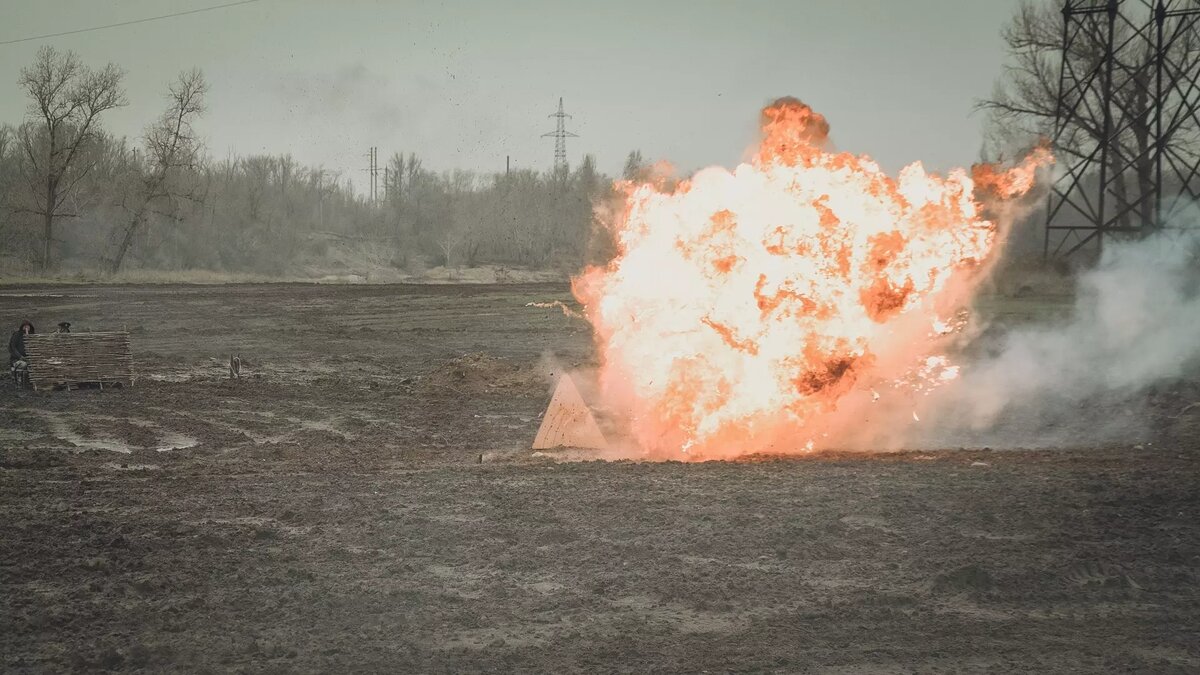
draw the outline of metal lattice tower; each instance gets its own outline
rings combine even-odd
[[[1177,216],[1187,202],[1200,196],[1200,0],[1064,0],[1060,72],[1053,141],[1062,174],[1052,186],[1048,203],[1044,254],[1065,257],[1092,245],[1098,251],[1110,236],[1142,236],[1155,231],[1180,229]]]
[[[555,144],[554,167],[555,171],[565,171],[569,169],[566,154],[566,138],[571,137],[576,139],[579,135],[566,131],[565,120],[573,117],[564,112],[563,100],[560,96],[557,112],[547,116],[551,118],[556,118],[556,130],[545,134],[541,137],[555,137]]]

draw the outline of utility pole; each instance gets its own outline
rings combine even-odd
[[[368,186],[368,199],[370,203],[375,204],[379,202],[378,179],[380,172],[378,162],[378,150],[377,146],[371,146],[367,155],[369,162],[367,170],[369,179]]]
[[[366,155],[368,159],[368,166],[366,170],[368,175],[367,190],[367,201],[373,204],[375,200],[374,189],[375,163],[375,146],[370,146]]]
[[[567,131],[565,127],[565,120],[573,117],[564,112],[563,100],[560,96],[557,112],[547,116],[556,119],[556,130],[542,135],[542,137],[555,137],[554,170],[564,172],[569,168],[566,155],[566,138],[571,137],[577,138],[578,135]]]

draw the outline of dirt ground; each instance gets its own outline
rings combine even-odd
[[[594,359],[587,326],[557,310],[525,306],[570,298],[565,286],[277,286],[61,286],[0,288],[0,322],[7,327],[28,316],[44,330],[63,319],[80,329],[130,329],[139,380],[128,390],[33,393],[0,386],[0,665],[4,672],[84,670],[292,671],[919,672],[1200,672],[1200,406],[1195,383],[1173,383],[1152,394],[1154,443],[1050,450],[949,450],[733,463],[553,463],[524,456],[547,398],[545,353],[574,368]],[[1061,303],[1034,299],[992,302],[995,315],[1017,320],[1062,310]],[[229,353],[242,354],[245,379],[226,378]],[[480,455],[498,450],[515,458],[480,462]]]

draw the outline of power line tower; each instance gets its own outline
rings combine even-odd
[[[377,146],[371,146],[367,155],[370,164],[366,170],[368,173],[368,200],[373,204],[377,203],[378,199],[378,178],[380,171],[378,164],[378,151]]]
[[[569,170],[566,153],[566,137],[577,138],[579,135],[566,131],[565,119],[573,119],[571,115],[564,113],[563,100],[560,96],[557,112],[547,116],[551,118],[556,118],[556,131],[546,133],[541,136],[555,138],[554,168],[556,172]]]
[[[1116,236],[1142,236],[1155,231],[1179,229],[1178,215],[1188,197],[1195,200],[1200,192],[1200,153],[1195,145],[1200,126],[1200,4],[1195,0],[1063,0],[1059,84],[1052,140],[1063,172],[1051,187],[1045,229],[1044,255],[1067,257],[1085,248],[1102,249],[1105,239]]]

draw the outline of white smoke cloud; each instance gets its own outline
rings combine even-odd
[[[964,366],[961,381],[939,393],[933,413],[937,418],[923,442],[999,446],[1054,446],[1111,441],[1139,441],[1150,430],[1143,405],[1147,388],[1182,377],[1200,363],[1200,293],[1197,288],[1197,237],[1161,234],[1136,242],[1108,243],[1096,267],[1078,276],[1074,306],[1069,318],[1048,324],[1011,328],[990,353]],[[1200,211],[1194,208],[1176,223],[1186,226],[1200,225]]]

